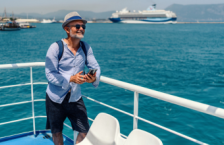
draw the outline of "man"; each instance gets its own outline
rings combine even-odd
[[[93,54],[92,48],[88,44],[84,42],[85,48],[82,45],[80,41],[84,36],[87,21],[81,18],[77,12],[71,12],[65,16],[64,23],[61,25],[66,32],[68,37],[66,39],[62,39],[64,49],[61,58],[59,58],[59,46],[57,43],[53,43],[48,50],[46,57],[46,65],[45,70],[46,76],[49,82],[46,92],[46,104],[47,124],[46,128],[51,130],[53,136],[53,140],[55,145],[63,145],[63,138],[62,133],[64,120],[68,117],[72,125],[73,130],[79,132],[77,137],[76,144],[82,141],[86,135],[89,129],[89,126],[87,114],[85,106],[81,96],[81,89],[80,85],[86,82],[88,83],[92,83],[95,88],[99,85],[100,72],[100,68]],[[97,69],[97,71],[94,75],[88,74],[84,75],[83,72],[85,65],[90,69]],[[83,50],[86,49],[86,54]]]

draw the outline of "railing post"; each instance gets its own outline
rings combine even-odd
[[[133,125],[133,129],[137,129],[138,127],[138,117],[137,119],[138,115],[138,107],[139,99],[139,95],[135,90],[134,95],[134,112]]]
[[[31,95],[32,107],[32,111],[33,125],[33,129],[34,135],[36,135],[35,124],[35,118],[34,105],[34,101],[33,88],[33,78],[32,74],[33,76],[32,71],[32,67],[30,67],[30,76],[31,90]]]

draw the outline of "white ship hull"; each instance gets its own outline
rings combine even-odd
[[[49,19],[48,20],[44,19],[42,19],[44,20],[40,22],[43,23],[53,23],[53,21]]]
[[[43,23],[54,23],[52,22],[40,22]]]
[[[130,20],[125,20],[123,21],[118,22],[121,23],[134,24],[175,24],[178,22],[174,21],[160,22],[148,22],[144,21]]]

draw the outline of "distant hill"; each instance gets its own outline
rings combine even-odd
[[[97,13],[90,11],[77,11],[83,18],[88,19],[94,19],[92,18],[99,19],[108,19],[114,11],[110,11]],[[46,14],[45,16],[48,17],[53,17],[53,16],[57,19],[64,20],[65,15],[69,13],[70,12],[75,11],[73,10],[59,10],[59,11]]]
[[[74,10],[60,10],[58,11],[45,14],[32,13],[28,13],[28,18],[35,18],[40,20],[45,19],[51,19],[55,18],[57,20],[64,20],[65,15],[69,13],[69,12],[76,11]],[[84,18],[88,20],[95,18],[96,19],[108,19],[114,11],[101,12],[97,13],[90,11],[81,11],[77,10],[78,13]],[[15,17],[23,18],[27,18],[27,13],[23,13],[19,14],[15,14]],[[1,13],[0,16],[2,15]]]
[[[175,12],[177,16],[177,20],[179,21],[190,22],[200,21],[201,22],[219,22],[224,21],[224,4],[218,4],[200,5],[186,5],[174,4],[170,6],[165,9],[168,10]]]

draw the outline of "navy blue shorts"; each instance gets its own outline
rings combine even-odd
[[[67,116],[70,121],[72,125],[73,130],[83,133],[87,133],[89,129],[89,125],[86,108],[85,106],[82,98],[80,99],[76,102],[70,102],[69,104],[70,93],[68,93],[62,103],[63,104],[59,104],[52,101],[46,93],[46,110],[47,118],[46,129],[51,129],[52,134],[53,133],[62,132],[63,128],[63,124]]]

